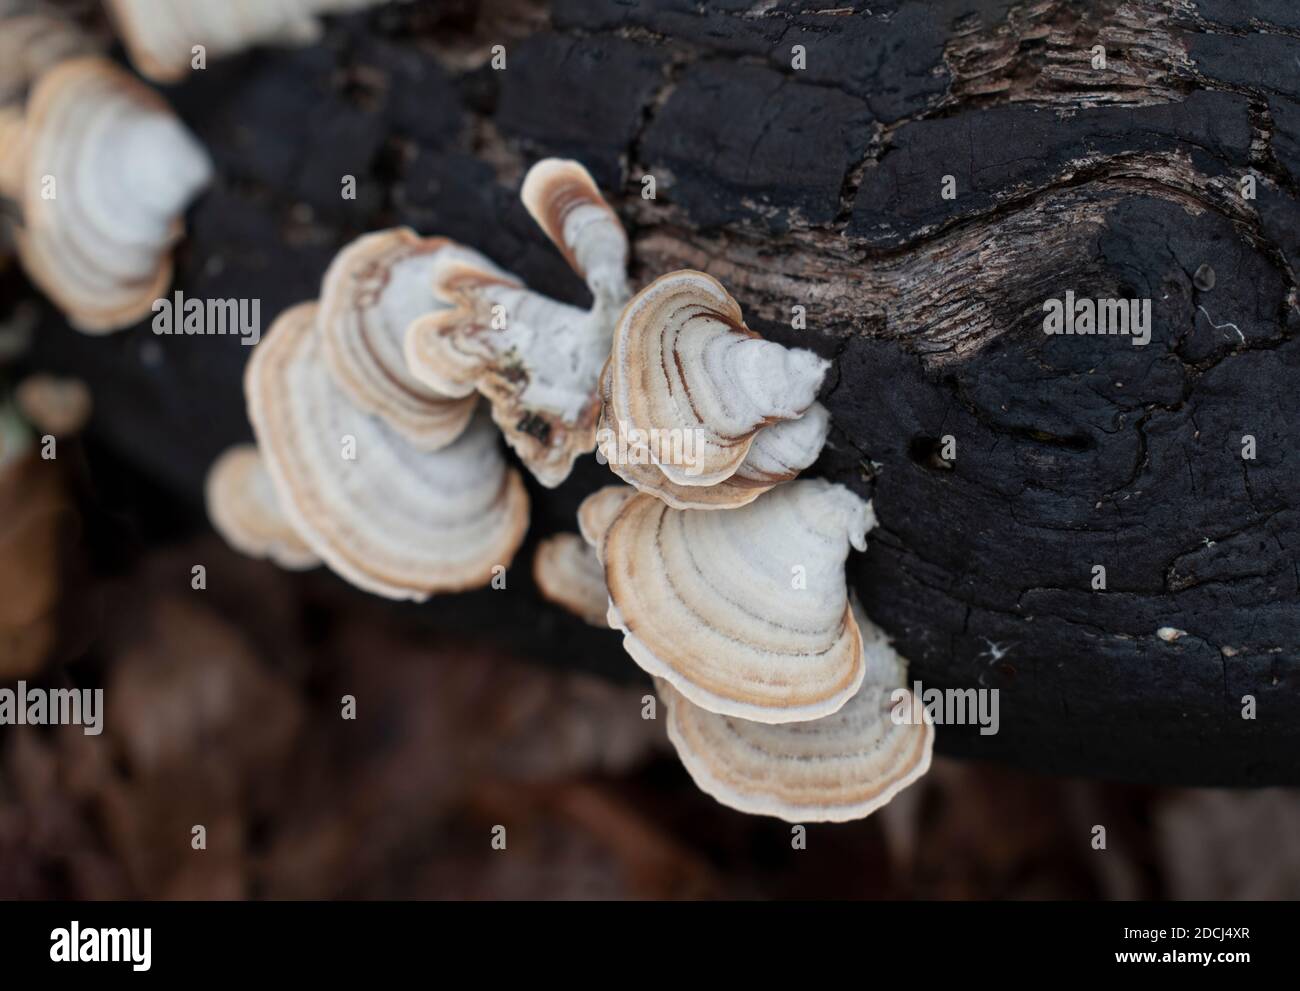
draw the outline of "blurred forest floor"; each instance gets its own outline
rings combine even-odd
[[[660,722],[641,719],[643,684],[524,662],[474,638],[455,640],[420,629],[417,609],[363,596],[322,571],[296,576],[239,556],[195,522],[194,507],[175,506],[78,440],[65,440],[56,462],[24,457],[0,469],[0,684],[105,688],[104,735],[87,737],[79,727],[0,728],[0,897],[7,898],[1117,898],[1292,898],[1300,896],[1300,792],[1169,790],[1054,779],[937,757],[931,773],[868,821],[809,826],[806,850],[792,850],[790,824],[735,813],[696,790],[663,738]],[[190,587],[194,563],[205,562],[207,588]],[[206,826],[207,849],[190,848],[195,824]],[[356,720],[340,716],[344,694],[357,699]],[[1107,849],[1092,849],[1093,826],[1106,826]],[[491,847],[495,825],[506,826],[506,850]],[[622,663],[618,651],[576,667]]]

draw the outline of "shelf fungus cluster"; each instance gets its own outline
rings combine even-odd
[[[794,822],[851,820],[868,815],[928,770],[935,731],[906,685],[906,664],[848,593],[842,568],[850,547],[862,549],[873,519],[870,506],[846,489],[819,479],[785,485],[734,511],[677,510],[628,486],[610,486],[586,498],[579,512],[580,530],[606,573],[607,623],[623,632],[625,649],[653,679],[666,709],[669,739],[698,786],[722,803],[747,813],[778,816]]]
[[[529,213],[589,287],[593,302],[588,310],[558,302],[532,290],[485,259],[465,252],[441,254],[434,270],[434,293],[445,306],[412,323],[405,338],[406,361],[414,377],[441,393],[460,397],[481,393],[490,401],[494,418],[525,465],[544,486],[555,487],[567,478],[577,457],[595,450],[600,403],[600,372],[609,355],[615,322],[630,293],[626,273],[629,246],[622,225],[584,168],[576,162],[548,158],[530,168],[520,194]]]
[[[747,813],[776,816],[791,822],[854,820],[871,814],[928,771],[935,732],[919,701],[905,688],[906,664],[854,602],[854,612],[862,643],[863,678],[859,688],[835,713],[805,722],[772,724],[724,716],[690,702],[665,681],[657,681],[658,692],[667,709],[667,734],[688,772],[702,790],[724,804]]]
[[[292,567],[307,567],[318,559],[359,587],[388,597],[416,599],[486,585],[512,560],[528,526],[529,504],[521,475],[504,461],[493,420],[541,484],[555,486],[568,476],[577,457],[594,449],[600,405],[599,381],[619,311],[630,294],[626,273],[629,246],[621,224],[584,168],[575,162],[547,158],[528,171],[521,194],[525,206],[590,288],[594,301],[586,311],[531,291],[480,253],[450,240],[396,228],[363,235],[339,252],[323,277],[320,299],[283,312],[254,353],[244,381],[257,447],[227,452],[211,469],[208,485],[209,516],[235,548]],[[603,621],[604,579],[577,535],[544,544],[534,564],[540,587],[595,623]]]
[[[98,334],[128,326],[150,313],[155,300],[164,294],[172,278],[171,249],[182,233],[182,214],[189,203],[207,184],[211,175],[209,157],[156,93],[105,58],[92,55],[64,59],[41,72],[32,85],[24,107],[0,107],[0,195],[14,203],[19,220],[14,235],[19,258],[34,283],[61,308],[75,328]]]
[[[637,294],[622,311],[602,379],[601,455],[628,485],[607,487],[587,498],[579,512],[579,528],[605,577],[608,625],[623,632],[625,650],[653,679],[667,710],[669,738],[700,788],[734,809],[798,821],[843,821],[868,815],[928,770],[934,730],[906,687],[906,665],[850,596],[844,572],[850,550],[863,550],[875,519],[871,505],[840,484],[796,477],[816,460],[826,440],[830,415],[815,400],[829,364],[810,352],[770,343],[745,326],[739,306],[719,283],[698,271],[664,275]]]
[[[157,82],[174,82],[183,79],[196,64],[196,58],[218,58],[261,44],[299,45],[317,42],[321,34],[320,16],[358,10],[379,4],[384,0],[203,0],[108,0],[108,7],[133,63],[143,75]]]
[[[399,228],[364,235],[339,253],[324,276],[320,299],[283,312],[252,354],[244,388],[258,446],[233,449],[214,464],[207,488],[213,522],[234,547],[292,568],[322,562],[359,587],[388,597],[413,599],[486,585],[512,560],[525,535],[530,507],[520,472],[507,464],[494,422],[522,463],[544,487],[563,483],[577,458],[595,450],[623,482],[592,493],[578,510],[578,533],[555,534],[539,543],[532,563],[541,595],[593,625],[620,631],[627,654],[654,680],[666,708],[670,739],[700,788],[738,810],[802,821],[842,821],[867,815],[928,770],[934,730],[906,688],[906,665],[851,598],[844,565],[875,523],[872,505],[841,484],[797,477],[817,460],[828,436],[830,414],[816,401],[830,364],[813,352],[766,340],[745,325],[740,307],[719,282],[695,270],[665,274],[632,297],[627,277],[629,245],[620,222],[581,164],[548,158],[529,170],[521,194],[527,210],[591,290],[586,310],[544,296],[469,247]]]

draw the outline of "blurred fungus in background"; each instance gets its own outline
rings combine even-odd
[[[0,408],[0,681],[7,682],[35,674],[52,648],[56,632],[55,608],[59,587],[59,534],[61,518],[67,505],[60,474],[53,464],[38,457],[36,440],[13,408]]]

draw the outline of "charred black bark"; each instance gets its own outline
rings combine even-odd
[[[217,157],[221,179],[193,210],[176,286],[191,296],[260,297],[264,325],[283,307],[314,295],[331,254],[358,232],[400,222],[467,241],[549,293],[580,301],[582,290],[518,205],[515,189],[526,163],[541,153],[579,157],[611,193],[632,235],[638,280],[689,264],[724,280],[762,331],[837,359],[825,397],[837,425],[820,470],[874,496],[881,525],[867,554],[851,561],[852,581],[926,686],[1000,688],[1001,732],[941,729],[940,748],[1061,772],[1199,784],[1300,783],[1300,357],[1295,268],[1300,247],[1300,19],[1288,3],[891,1],[827,10],[830,4],[630,2],[559,0],[550,8],[417,4],[338,22],[313,50],[262,52],[214,66],[168,94]],[[49,318],[34,363],[79,373],[95,385],[99,440],[196,502],[206,465],[229,443],[248,436],[239,379],[247,351],[233,338],[161,338],[142,327],[105,340],[79,337]],[[518,565],[512,573],[508,624],[496,592],[436,601],[421,610],[436,629],[481,628],[548,658],[628,671],[614,635],[585,630],[541,606]],[[1044,335],[1043,303],[1070,290],[1078,296],[1151,300],[1151,338]],[[589,461],[557,492],[533,488],[535,537],[572,526],[576,503],[608,474]],[[483,66],[492,44],[507,47],[505,72]],[[340,198],[343,175],[357,176],[358,199]],[[792,306],[807,307],[807,330],[790,329]],[[657,199],[642,199],[642,175],[656,176]],[[945,436],[957,444],[950,462],[935,456]],[[1243,697],[1254,697],[1257,718],[1242,719]]]

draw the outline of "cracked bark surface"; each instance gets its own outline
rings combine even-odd
[[[397,223],[467,241],[547,293],[582,303],[584,290],[528,219],[515,195],[525,166],[543,153],[579,157],[611,196],[630,231],[637,284],[677,267],[699,267],[726,283],[757,330],[836,358],[824,397],[836,424],[818,471],[874,497],[881,525],[867,553],[850,560],[851,581],[926,686],[999,688],[1001,732],[941,727],[940,749],[1058,772],[1166,782],[1231,785],[1300,783],[1300,356],[1295,292],[1300,218],[1300,14],[1288,3],[943,0],[937,3],[724,2],[559,0],[549,5],[418,3],[333,22],[324,43],[301,51],[264,51],[215,65],[167,94],[218,159],[220,181],[193,209],[175,286],[191,296],[260,297],[264,326],[284,307],[314,295],[329,257],[355,233]],[[197,506],[205,467],[228,444],[248,436],[239,381],[247,350],[228,338],[156,338],[145,326],[108,339],[80,338],[48,315],[32,363],[80,374],[95,385],[99,439]],[[532,490],[535,524],[511,574],[508,606],[493,592],[437,600],[421,609],[431,628],[507,639],[543,659],[634,677],[614,634],[588,630],[542,605],[523,568],[538,537],[573,526],[575,505],[609,474],[587,458],[559,491]],[[1152,343],[1138,348],[1122,337],[1045,337],[1042,303],[1070,288],[1079,296],[1152,299]],[[950,467],[933,456],[943,435],[958,443]],[[485,66],[492,44],[507,46],[506,71]],[[358,199],[339,199],[342,175],[358,177]],[[794,304],[807,307],[807,330],[789,328]],[[657,200],[640,198],[644,173],[657,177]],[[791,46],[806,47],[807,69],[791,70]],[[1106,566],[1106,591],[1090,588],[1095,564]],[[1091,69],[1091,48],[1105,46],[1108,68]],[[1256,437],[1257,459],[1242,459],[1244,434]],[[1241,719],[1244,695],[1256,698],[1257,719]],[[943,176],[956,179],[956,199],[940,198]],[[1256,199],[1239,195],[1245,175],[1256,177]],[[1171,643],[1155,635],[1164,626],[1186,632]]]

